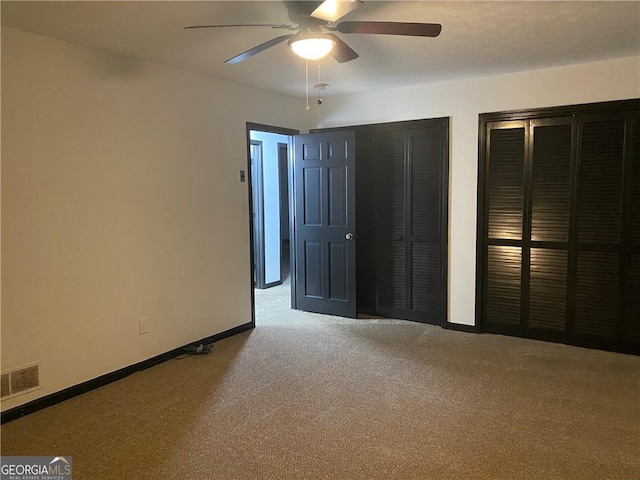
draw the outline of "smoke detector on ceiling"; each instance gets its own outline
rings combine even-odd
[[[314,84],[313,87],[318,90],[318,94],[317,103],[318,105],[322,105],[323,102],[322,93],[326,91],[326,89],[329,85],[328,83],[321,82]]]

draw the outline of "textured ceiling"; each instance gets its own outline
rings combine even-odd
[[[423,38],[359,35],[341,35],[360,54],[360,58],[341,65],[330,58],[320,62],[320,81],[330,83],[326,95],[450,80],[461,78],[511,72],[635,55],[640,55],[640,1],[615,2],[495,1],[491,2],[469,1],[422,2],[369,1],[340,20],[374,20],[442,23],[443,31],[438,38]],[[296,96],[304,95],[304,61],[296,57],[284,43],[270,49],[240,64],[224,65],[224,60],[285,32],[268,28],[236,28],[201,30],[183,30],[185,25],[219,23],[290,23],[284,4],[273,1],[250,2],[186,1],[11,2],[2,0],[2,25],[120,54],[145,61],[179,68],[238,83]],[[312,64],[310,75],[311,84],[317,82],[317,67]]]

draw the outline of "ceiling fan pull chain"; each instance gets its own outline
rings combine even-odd
[[[306,111],[310,110],[309,101],[309,75],[308,60],[305,59],[305,69],[306,77],[305,75],[306,82],[305,80],[306,94],[306,105],[305,109]]]

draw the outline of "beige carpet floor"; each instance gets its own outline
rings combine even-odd
[[[170,361],[2,426],[2,455],[72,455],[75,480],[134,479],[640,479],[640,361],[638,357],[501,336],[467,334],[415,323],[381,319],[347,319],[290,311],[287,285],[257,292],[257,329],[217,342],[211,354]]]

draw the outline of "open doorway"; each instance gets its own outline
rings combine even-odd
[[[280,252],[280,282],[289,280],[287,309],[355,318],[358,314],[379,315],[447,326],[448,202],[448,117],[317,131],[303,135],[291,134],[288,138],[288,180],[290,251],[290,275],[283,260],[288,254]],[[290,134],[259,127],[248,129],[248,146],[254,129],[253,141],[260,141],[259,132]],[[280,246],[286,238],[280,236]],[[356,257],[356,243],[360,252]],[[266,172],[262,168],[256,175]]]
[[[265,125],[247,123],[247,140],[249,160],[249,175],[251,191],[250,200],[253,280],[254,298],[256,307],[265,302],[278,304],[280,308],[284,307],[291,308],[291,246],[290,242],[292,214],[291,184],[292,180],[291,175],[293,137],[298,131]],[[257,307],[258,312],[265,309]]]
[[[249,124],[247,128],[247,140],[250,172],[251,206],[252,261],[254,322],[261,310],[259,303],[265,296],[265,291],[288,298],[285,314],[291,309],[356,318],[355,238],[355,133],[349,130],[338,132],[299,135],[294,132]]]

